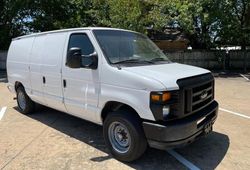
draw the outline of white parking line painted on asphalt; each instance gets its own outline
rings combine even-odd
[[[240,74],[240,76],[247,80],[248,82],[249,80],[249,78],[248,78],[242,74]]]
[[[4,115],[4,114],[7,109],[7,107],[3,107],[0,112],[0,121]]]
[[[200,168],[199,168],[189,161],[187,160],[182,156],[173,150],[168,150],[167,152],[174,157],[180,162],[184,165],[189,169],[192,170],[200,170]]]
[[[231,111],[223,108],[219,108],[219,110],[229,113],[239,116],[245,118],[250,119],[250,116],[247,116],[243,114]]]

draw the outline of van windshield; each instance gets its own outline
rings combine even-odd
[[[94,33],[106,57],[112,65],[113,64],[137,63],[148,64],[152,64],[161,62],[166,63],[170,62],[170,61],[166,56],[150,39],[143,35],[139,33],[125,31],[119,30],[93,30]]]

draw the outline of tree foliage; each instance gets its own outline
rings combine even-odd
[[[168,27],[182,30],[186,34],[190,41],[191,45],[195,48],[209,48],[222,45],[240,45],[244,49],[246,45],[250,45],[250,0],[0,0],[0,49],[7,49],[12,38],[21,35],[36,32],[73,27],[100,26],[124,28],[146,33],[146,28],[150,28],[161,31]]]
[[[245,49],[246,45],[250,45],[250,0],[228,0],[226,4],[225,5],[226,10],[225,15],[221,17],[221,28],[219,31],[219,40],[221,44],[225,44],[229,43],[242,46],[243,49]]]
[[[19,35],[23,33],[25,28],[24,28],[22,24],[23,22],[23,16],[26,15],[23,11],[25,10],[23,1],[19,0],[16,0],[13,4],[11,0],[1,0],[0,3],[0,49],[7,49],[11,40],[11,37],[14,37]]]
[[[248,20],[250,20],[249,14],[250,10],[250,0],[170,0],[154,0],[154,7],[151,13],[152,21],[154,18],[155,28],[161,29],[166,26],[176,27],[182,29],[188,36],[191,42],[191,45],[197,48],[208,48],[219,45],[238,45],[245,46],[246,44],[250,45],[250,41],[249,39],[250,35],[246,26]]]

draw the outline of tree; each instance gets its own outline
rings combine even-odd
[[[14,4],[11,0],[1,0],[0,3],[0,48],[1,50],[5,50],[8,49],[10,43],[12,38],[20,35],[24,32],[25,28],[22,23],[24,22],[22,17],[23,15],[27,15],[27,13],[23,12],[24,8],[24,2],[20,0],[16,0]]]
[[[2,0],[0,3],[0,49],[4,50],[8,49],[10,43],[12,38],[32,32],[37,32],[70,27],[73,22],[71,22],[72,16],[75,12],[74,5],[70,2],[66,0],[33,0],[35,1],[29,0],[24,1],[18,0],[13,1],[9,0]]]
[[[88,14],[88,18],[92,19],[91,20],[88,25],[89,26],[94,26],[109,27],[111,26],[110,17],[110,9],[109,5],[106,0],[92,0],[91,7],[84,11]]]
[[[30,1],[29,4],[30,18],[31,21],[28,26],[33,32],[48,31],[50,30],[66,28],[75,26],[76,25],[76,20],[73,20],[73,16],[75,16],[76,11],[78,11],[77,6],[79,4],[74,4],[73,1],[63,0],[33,0],[35,1]]]
[[[109,6],[109,10],[110,26],[120,28],[128,29],[132,30],[139,31],[143,32],[144,29],[143,24],[144,19],[143,16],[142,1],[136,0],[108,0],[107,2]]]
[[[250,19],[250,0],[24,0],[0,0],[0,49],[7,49],[12,38],[21,35],[33,32],[38,32],[73,27],[99,26],[123,28],[146,33],[146,28],[150,27],[159,31],[163,31],[167,27],[182,30],[188,37],[193,48],[209,49],[219,45],[241,45],[244,50],[250,43]]]
[[[157,29],[162,30],[167,26],[175,29],[177,28],[182,30],[188,37],[193,48],[211,48],[213,45],[213,37],[215,37],[215,33],[218,28],[218,22],[219,24],[218,18],[221,14],[221,10],[218,10],[218,6],[222,6],[223,2],[219,0],[170,0],[172,1],[166,0],[154,0],[154,8],[150,13],[150,17],[153,22],[154,20],[153,26]]]
[[[222,16],[221,17],[220,19],[221,23],[219,33],[219,42],[220,44],[239,45],[241,46],[243,50],[246,49],[246,45],[250,45],[249,21],[249,19],[250,13],[249,15],[250,7],[250,0],[230,0],[224,5],[228,7],[227,8],[226,15]]]

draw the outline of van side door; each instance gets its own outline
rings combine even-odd
[[[93,53],[96,51],[93,42],[93,38],[90,32],[87,30],[83,31],[74,33],[69,33],[68,37],[68,41],[67,52],[65,52],[65,58],[62,67],[63,91],[64,97],[64,101],[67,111],[71,114],[84,119],[94,122],[96,121],[97,113],[98,99],[100,86],[99,79],[99,69],[81,68],[71,68],[66,65],[66,57],[70,48],[80,48],[82,55],[88,55]]]
[[[44,47],[44,54],[42,60],[41,72],[42,74],[41,80],[43,85],[43,89],[44,97],[46,103],[49,107],[62,111],[66,111],[66,109],[63,102],[62,81],[61,65],[62,65],[63,54],[66,40],[66,37],[67,33],[50,33],[52,34],[47,34],[46,37]]]
[[[41,69],[42,61],[44,53],[44,48],[46,36],[44,35],[40,36],[37,36],[34,38],[32,50],[29,60],[30,76],[31,92],[30,96],[32,99],[33,100],[39,103],[46,105],[46,103],[44,99],[42,77]]]

